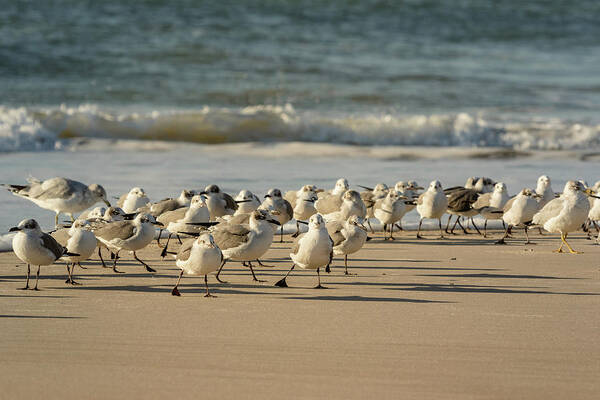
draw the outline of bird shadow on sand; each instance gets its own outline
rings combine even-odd
[[[418,284],[411,283],[407,284],[400,284],[395,287],[388,287],[383,289],[388,290],[415,291],[422,292],[443,292],[466,293],[479,293],[502,294],[538,294],[584,296],[593,296],[600,295],[600,293],[572,292],[556,292],[545,290],[525,290],[526,287],[514,287],[480,285],[439,284]]]
[[[511,279],[539,279],[562,280],[577,280],[585,278],[567,277],[544,276],[538,275],[529,275],[507,274],[495,274],[481,273],[479,274],[420,274],[415,276],[430,277],[436,277],[459,278],[482,278],[486,279],[488,278]]]
[[[287,296],[282,298],[286,299],[297,300],[328,301],[341,301],[364,302],[388,302],[411,303],[453,303],[455,302],[433,300],[417,299],[386,297],[351,296],[335,296],[319,295],[317,296]]]

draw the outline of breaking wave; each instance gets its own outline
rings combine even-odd
[[[0,152],[49,150],[59,147],[63,140],[74,138],[100,138],[191,142],[208,144],[250,142],[280,142],[293,141],[367,145],[501,147],[519,150],[569,150],[600,148],[600,125],[584,124],[538,117],[525,121],[507,121],[506,117],[496,119],[488,113],[469,113],[418,115],[384,114],[351,114],[347,115],[295,110],[291,104],[281,106],[257,106],[242,108],[216,108],[206,107],[196,110],[138,112],[108,111],[93,105],[36,109],[0,107]]]

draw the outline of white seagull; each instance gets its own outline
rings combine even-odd
[[[541,196],[535,192],[528,188],[524,188],[519,193],[511,204],[507,203],[504,209],[503,220],[507,225],[504,236],[495,243],[498,244],[506,244],[505,239],[507,238],[512,227],[519,227],[523,226],[525,230],[526,240],[526,244],[530,243],[528,235],[528,226],[531,222],[538,209],[537,199]]]
[[[293,209],[290,203],[282,197],[282,193],[279,189],[273,188],[275,189],[270,189],[264,197],[264,200],[259,209],[263,209],[269,211],[279,222],[281,226],[280,229],[280,243],[283,243],[283,225],[293,218]]]
[[[113,271],[118,273],[116,266],[119,252],[123,250],[132,252],[135,259],[143,265],[148,272],[157,272],[137,257],[136,251],[140,250],[150,244],[154,237],[155,233],[154,225],[161,225],[151,214],[141,213],[136,216],[134,220],[128,220],[111,222],[106,224],[94,232],[98,240],[108,247],[115,255],[113,266]]]
[[[209,229],[223,254],[224,260],[217,274],[216,278],[221,282],[219,276],[226,262],[230,260],[242,262],[244,266],[249,266],[254,281],[259,281],[256,277],[251,262],[258,261],[267,252],[273,241],[274,230],[271,224],[279,225],[279,223],[267,210],[256,210],[251,215],[248,225],[222,223]]]
[[[225,215],[233,215],[238,207],[237,203],[229,194],[222,192],[220,188],[216,184],[212,184],[205,187],[204,191],[197,193],[208,197],[206,202],[211,216],[211,221],[215,221],[218,217],[222,217]]]
[[[127,213],[132,213],[149,203],[150,201],[145,192],[142,188],[138,187],[134,187],[127,193],[121,196],[118,201],[117,205],[123,209]]]
[[[97,184],[92,184],[88,186],[80,182],[60,177],[56,177],[42,181],[32,178],[28,179],[29,185],[11,185],[3,184],[11,192],[15,195],[31,201],[40,207],[55,212],[55,225],[58,226],[58,218],[60,213],[64,213],[70,216],[72,221],[74,220],[73,213],[77,213],[85,210],[101,200],[108,206],[111,204],[106,200],[106,192],[103,187]]]
[[[570,253],[577,254],[578,252],[572,249],[566,239],[569,233],[580,229],[586,220],[590,209],[590,205],[586,194],[591,196],[591,190],[585,188],[581,182],[575,181],[568,181],[565,185],[563,192],[560,197],[550,201],[538,212],[533,217],[534,224],[543,226],[546,231],[553,233],[560,233],[561,237],[561,245],[555,252],[561,253],[564,244],[566,245]]]
[[[20,222],[17,227],[10,228],[9,232],[17,232],[12,241],[13,250],[18,258],[27,264],[27,273],[26,284],[23,290],[29,289],[30,271],[30,264],[37,265],[36,282],[33,290],[38,290],[38,284],[40,271],[40,267],[53,264],[58,259],[67,253],[67,249],[62,246],[50,235],[41,231],[39,224],[33,219],[27,219]],[[78,254],[71,254],[75,256]]]
[[[393,235],[394,223],[401,221],[402,217],[407,213],[405,202],[406,197],[398,195],[395,189],[391,189],[385,198],[377,201],[374,207],[374,215],[384,226],[384,240],[389,239],[386,237],[388,229],[390,234],[389,240],[394,240]]]
[[[212,235],[208,233],[203,233],[196,239],[186,241],[179,250],[176,256],[176,264],[181,270],[175,286],[170,293],[174,296],[181,296],[178,287],[179,283],[183,274],[190,275],[204,275],[204,279],[206,288],[206,292],[205,297],[215,297],[209,293],[207,278],[207,274],[217,271],[222,264],[223,260],[223,255],[220,249],[215,243]]]
[[[434,179],[430,184],[427,190],[418,197],[416,208],[420,216],[419,226],[417,233],[417,238],[421,239],[420,231],[422,223],[424,219],[437,219],[438,221],[440,232],[440,238],[444,238],[441,223],[441,219],[448,207],[448,200],[443,190],[440,182]]]
[[[319,289],[324,289],[320,282],[320,268],[325,267],[330,264],[333,256],[333,242],[328,233],[325,222],[320,214],[315,214],[309,218],[309,228],[308,232],[299,236],[294,243],[290,257],[293,263],[291,268],[284,277],[275,284],[275,286],[282,287],[288,287],[286,279],[294,268],[297,266],[303,269],[311,269],[317,271],[318,281],[318,285],[314,288]]]
[[[97,240],[94,234],[90,229],[90,225],[87,221],[77,219],[70,228],[60,229],[51,234],[61,246],[66,247],[68,253],[74,254],[78,254],[77,256],[69,255],[65,255],[61,258],[66,261],[66,266],[68,277],[65,283],[73,285],[79,284],[74,280],[73,276],[75,264],[82,268],[81,263],[89,258],[97,247]]]
[[[344,255],[345,274],[349,276],[348,269],[348,255],[358,252],[364,245],[367,239],[367,228],[362,224],[362,219],[354,215],[344,222],[336,221],[327,222],[326,225],[327,230],[333,242],[333,255]]]

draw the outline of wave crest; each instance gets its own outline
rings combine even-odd
[[[256,106],[236,109],[204,107],[198,110],[183,111],[121,112],[110,112],[93,105],[74,107],[61,106],[53,109],[0,108],[0,151],[10,151],[52,149],[56,140],[78,137],[196,142],[208,144],[246,142],[270,142],[293,141],[369,145],[493,147],[506,147],[518,150],[569,150],[600,147],[600,125],[588,125],[553,119],[532,118],[528,121],[508,122],[480,113],[435,114],[431,115],[355,114],[346,115],[311,111],[299,112],[290,104],[282,106]]]

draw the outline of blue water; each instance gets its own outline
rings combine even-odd
[[[0,8],[0,86],[2,90],[0,121],[17,108],[26,122],[0,124],[0,137],[12,137],[10,145],[0,141],[0,151],[35,147],[30,142],[14,144],[22,125],[39,123],[35,132],[55,137],[94,136],[215,142],[273,140],[328,141],[365,144],[501,146],[542,149],[586,148],[599,146],[600,66],[600,3],[594,0],[558,1],[415,0],[411,1],[184,1],[93,1],[60,0],[48,2],[5,1]],[[248,106],[270,106],[259,115]],[[184,114],[183,123],[167,116]]]

